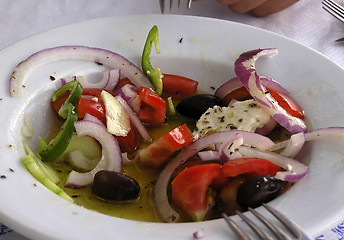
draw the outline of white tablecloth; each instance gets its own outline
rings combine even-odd
[[[96,18],[125,15],[144,14],[160,14],[160,8],[157,0],[101,0],[97,1],[83,0],[1,0],[0,7],[0,50],[5,47],[29,36],[37,33],[68,24]],[[344,24],[337,20],[322,9],[322,5],[320,0],[301,0],[297,3],[289,8],[283,11],[264,18],[257,18],[247,14],[235,14],[227,8],[217,4],[215,0],[202,0],[197,2],[193,2],[191,9],[181,9],[173,8],[171,12],[166,5],[166,14],[175,14],[192,15],[223,19],[251,25],[277,33],[297,41],[302,44],[314,49],[323,54],[342,67],[344,67],[344,59],[343,55],[344,43],[335,43],[334,41],[339,38],[344,37]],[[0,224],[0,239],[25,239],[22,236]],[[333,239],[340,239],[340,233],[332,234]],[[186,0],[181,0],[183,5],[186,6]]]

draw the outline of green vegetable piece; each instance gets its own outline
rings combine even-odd
[[[52,97],[51,101],[55,101],[64,93],[69,90],[71,90],[70,94],[66,101],[62,105],[58,112],[61,117],[66,118],[66,121],[65,121],[56,137],[47,144],[43,136],[41,139],[39,146],[39,154],[44,162],[51,162],[55,160],[65,151],[69,144],[71,140],[72,136],[74,132],[74,123],[78,118],[77,110],[75,105],[79,100],[81,96],[83,89],[79,82],[75,81],[71,81],[60,88],[56,90]]]
[[[161,73],[159,68],[154,69],[151,63],[150,57],[151,49],[154,42],[155,49],[157,53],[160,53],[158,30],[157,26],[153,26],[148,35],[146,41],[143,51],[142,58],[141,60],[143,72],[147,75],[150,80],[155,87],[155,92],[159,95],[161,95],[163,86],[162,80],[163,76]]]
[[[68,112],[67,118],[56,137],[49,142],[49,144],[47,144],[43,136],[41,139],[39,145],[39,154],[45,163],[46,162],[51,162],[57,159],[65,150],[68,146],[74,132],[74,123],[78,118],[77,111],[75,107],[70,102],[67,106]]]
[[[41,170],[53,183],[58,184],[60,181],[61,180],[59,175],[55,169],[48,163],[44,163],[40,157],[34,152],[26,141],[23,141],[23,144],[26,154],[31,156],[32,158],[41,169]]]
[[[66,100],[62,105],[58,113],[61,117],[65,119],[67,117],[68,113],[68,105],[71,104],[75,106],[78,102],[82,94],[83,89],[81,85],[78,81],[71,81],[61,87],[55,91],[51,99],[52,102],[54,102],[62,95],[66,92],[66,91],[71,90],[71,92],[69,96]]]
[[[46,175],[38,163],[35,158],[30,155],[27,155],[22,158],[22,161],[25,166],[34,177],[46,187],[53,192],[59,196],[71,202],[74,202],[74,200],[59,187]]]
[[[175,116],[176,114],[176,110],[173,102],[172,97],[168,97],[167,99],[168,113],[169,116]]]
[[[80,151],[86,158],[91,159],[100,158],[102,154],[102,150],[101,146],[98,141],[93,138],[94,137],[86,136],[78,136],[75,134],[73,134],[70,142],[68,146],[64,152],[59,157],[59,159],[65,159],[67,154],[74,151]]]

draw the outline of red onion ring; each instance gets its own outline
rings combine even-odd
[[[260,158],[268,160],[286,170],[286,171],[277,172],[275,177],[284,181],[295,181],[300,179],[304,177],[308,172],[309,167],[305,165],[300,162],[290,158],[285,157],[279,154],[273,152],[263,151],[249,147],[241,146],[238,148],[240,153],[245,157]]]
[[[97,118],[94,116],[88,113],[86,113],[83,120],[91,121],[96,123],[104,125],[104,128],[105,126],[102,121],[101,121]]]
[[[9,89],[11,97],[18,97],[22,95],[23,88],[25,88],[25,83],[28,76],[31,72],[44,65],[52,62],[71,59],[92,61],[97,63],[106,65],[113,69],[121,69],[121,73],[130,79],[132,83],[138,86],[144,86],[148,88],[154,88],[150,81],[140,68],[126,58],[117,53],[104,49],[87,47],[85,46],[57,46],[59,47],[50,48],[39,51],[33,54],[16,66],[10,78],[10,84]]]
[[[331,140],[344,142],[344,127],[330,127],[326,128],[322,128],[314,130],[310,132],[305,133],[305,141],[322,140]],[[269,151],[276,151],[281,149],[286,148],[289,143],[290,139],[277,143],[270,148]]]
[[[63,85],[67,82],[69,82],[75,80],[79,82],[82,86],[84,88],[95,88],[100,89],[113,90],[116,86],[118,83],[120,76],[120,70],[118,69],[114,69],[112,70],[108,70],[103,72],[102,75],[102,79],[99,81],[95,83],[90,82],[86,80],[84,76],[75,76],[71,77],[61,78],[62,85]]]
[[[305,135],[303,132],[299,132],[301,133],[293,134],[290,138],[288,144],[286,147],[280,154],[283,156],[291,158],[295,157],[301,150],[304,145],[305,141]]]
[[[306,125],[302,119],[293,116],[288,113],[281,107],[279,105],[266,90],[266,89],[261,82],[261,78],[258,74],[255,68],[255,64],[257,59],[262,56],[270,56],[278,54],[278,50],[274,48],[269,49],[258,49],[249,51],[241,54],[235,63],[235,72],[242,83],[247,89],[254,99],[263,106],[278,123],[292,133],[305,132],[307,131]]]
[[[111,69],[113,70],[104,71],[103,74],[103,78],[107,79],[107,83],[104,87],[103,89],[108,90],[114,90],[118,83],[120,79],[121,74],[121,70],[119,69]]]
[[[229,138],[221,145],[220,150],[220,159],[221,163],[224,163],[228,161],[233,159],[242,157],[242,155],[237,151],[236,150],[239,146],[243,145],[244,142],[243,137],[241,133],[238,133],[238,134]]]
[[[65,186],[67,188],[72,188],[74,189],[81,188],[88,185],[92,184],[95,174],[99,171],[104,170],[105,166],[105,159],[102,157],[96,166],[91,171],[84,173],[82,173],[72,170],[68,176]]]
[[[74,123],[75,130],[78,136],[83,136],[87,135],[92,137],[96,139],[102,146],[102,155],[101,159],[95,168],[89,172],[85,173],[80,173],[73,170],[69,175],[66,183],[66,187],[80,187],[85,186],[85,183],[89,184],[93,182],[94,175],[100,170],[106,170],[120,172],[122,171],[122,154],[119,147],[117,140],[109,133],[107,131],[106,127],[102,124],[87,120],[82,120]]]
[[[125,85],[116,91],[114,93],[115,96],[120,95],[126,102],[130,103],[137,95],[137,87],[130,84],[127,84]]]
[[[198,155],[202,161],[221,160],[220,159],[220,152],[218,151],[208,150],[210,151],[202,151],[198,152]]]
[[[222,99],[228,94],[234,90],[244,86],[238,77],[234,77],[223,84],[215,91],[214,95],[217,96]],[[276,91],[280,93],[288,95],[286,94],[290,93],[281,85],[277,82],[271,78],[261,76],[261,82],[265,87]]]

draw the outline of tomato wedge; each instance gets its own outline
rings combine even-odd
[[[270,175],[274,176],[278,171],[281,171],[281,168],[277,165],[265,159],[253,158],[239,158],[227,162],[223,165],[222,169],[222,173],[225,178],[233,177],[237,176],[241,174],[260,175]]]
[[[138,147],[139,143],[139,139],[134,125],[131,122],[131,128],[127,135],[125,136],[114,136],[118,142],[119,145],[122,152],[134,152]]]
[[[229,93],[222,99],[224,104],[224,105],[228,105],[231,101],[235,99],[235,100],[242,101],[250,99],[252,99],[252,97],[251,95],[244,86],[239,88],[238,88],[234,90]]]
[[[196,93],[198,86],[198,82],[196,81],[182,76],[170,74],[164,74],[164,77],[162,78],[163,86],[163,94],[167,96],[171,96],[178,99],[182,99],[193,95]]]
[[[268,89],[268,90],[273,98],[277,101],[280,106],[284,109],[291,115],[298,118],[303,119],[304,119],[304,115],[302,110],[296,102],[289,97],[283,94],[270,89]]]
[[[193,134],[185,124],[175,128],[166,134],[161,137],[157,140],[144,149],[140,151],[139,155],[140,157],[140,161],[143,166],[155,168],[159,168],[168,160],[170,156],[178,150],[192,143],[193,141]]]
[[[209,209],[213,206],[214,202],[214,198],[210,189],[209,191],[209,186],[215,178],[219,178],[221,175],[221,164],[206,164],[204,165],[199,165],[184,169],[171,183],[172,187],[172,195],[173,201],[178,207],[182,212],[191,217],[193,221],[202,221]]]
[[[296,102],[289,97],[283,94],[273,90],[267,88],[272,97],[276,100],[279,105],[291,115],[298,118],[303,119],[304,119],[304,115],[302,110]],[[246,100],[252,98],[252,97],[245,87],[243,86],[228,93],[223,99],[224,104],[227,105],[231,102],[230,101],[234,99],[240,101]]]
[[[138,115],[142,122],[149,125],[157,125],[162,124],[165,122],[166,112],[166,104],[164,100],[152,90],[148,88],[141,86],[138,91],[138,95],[141,103],[140,105],[140,109]]]
[[[242,174],[257,175],[275,175],[278,171],[282,171],[280,167],[265,159],[251,158],[239,158],[227,162],[223,165],[219,164],[206,164],[194,166],[186,168],[177,175],[172,182],[172,197],[174,202],[182,212],[191,218],[195,221],[201,221],[204,217],[209,209],[209,205],[211,205],[213,200],[211,190],[209,193],[209,186],[218,187],[220,183],[224,184],[227,178],[235,177]]]
[[[76,106],[78,113],[78,117],[79,119],[83,119],[86,113],[88,113],[94,116],[100,120],[104,123],[106,122],[105,112],[105,108],[103,104],[100,99],[100,98],[97,97],[96,92],[91,92],[95,94],[96,95],[84,95],[84,91],[83,90],[83,94],[80,98],[79,101],[76,105]],[[69,96],[69,92],[67,92],[62,95],[56,101],[52,102],[53,109],[57,112],[68,97]]]

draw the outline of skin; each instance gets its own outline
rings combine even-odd
[[[297,0],[217,0],[217,2],[225,6],[228,6],[233,12],[238,13],[250,13],[254,15],[254,16],[261,17],[267,16],[285,9],[297,2],[299,1]]]

